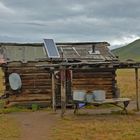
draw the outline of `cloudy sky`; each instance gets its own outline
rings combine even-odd
[[[0,42],[42,42],[42,38],[52,38],[56,41],[89,41],[108,41],[113,47],[117,46],[121,46],[134,40],[140,37],[140,0],[0,0]]]

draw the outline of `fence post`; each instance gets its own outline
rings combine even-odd
[[[139,111],[140,110],[139,105],[139,87],[138,82],[139,84],[138,73],[138,68],[135,68],[135,74],[136,88],[136,99],[137,111]]]

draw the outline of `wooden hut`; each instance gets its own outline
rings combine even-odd
[[[71,105],[72,101],[72,94],[74,90],[82,90],[91,91],[101,89],[106,91],[106,97],[111,98],[115,97],[117,92],[117,82],[115,78],[116,76],[116,68],[112,67],[112,63],[119,61],[111,52],[108,48],[109,43],[105,42],[82,42],[77,43],[56,43],[60,56],[60,58],[54,59],[50,59],[44,49],[44,44],[40,43],[27,44],[11,43],[0,43],[0,54],[2,62],[6,64],[1,64],[5,75],[5,86],[6,86],[4,95],[7,97],[7,104],[15,104],[19,103],[22,104],[26,104],[41,103],[47,105],[52,105],[52,95],[55,91],[56,98],[55,96],[56,105],[60,106],[61,96],[60,92],[61,88],[60,83],[61,85],[60,69],[59,64],[63,63],[67,63],[65,76],[66,84],[66,93],[67,105]],[[21,89],[17,91],[11,89],[9,82],[9,75],[12,73],[17,73],[21,76],[22,85]]]

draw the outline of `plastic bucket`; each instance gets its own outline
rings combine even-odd
[[[86,94],[86,101],[90,103],[91,102],[93,102],[93,94],[92,93],[90,94]]]
[[[74,90],[73,95],[73,100],[81,101],[85,101],[85,97],[86,93],[84,90]]]
[[[104,101],[106,98],[106,92],[103,90],[94,90],[93,93],[93,97],[95,101]]]

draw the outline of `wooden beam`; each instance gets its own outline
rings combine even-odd
[[[138,73],[138,68],[135,68],[135,73],[136,87],[136,101],[137,111],[139,111],[140,110],[139,105],[139,89],[138,82],[139,84]]]
[[[60,68],[61,78],[61,117],[63,117],[66,109],[66,71],[65,66],[61,66]]]
[[[56,110],[56,101],[55,88],[55,83],[54,72],[52,72],[52,106],[54,113]]]

